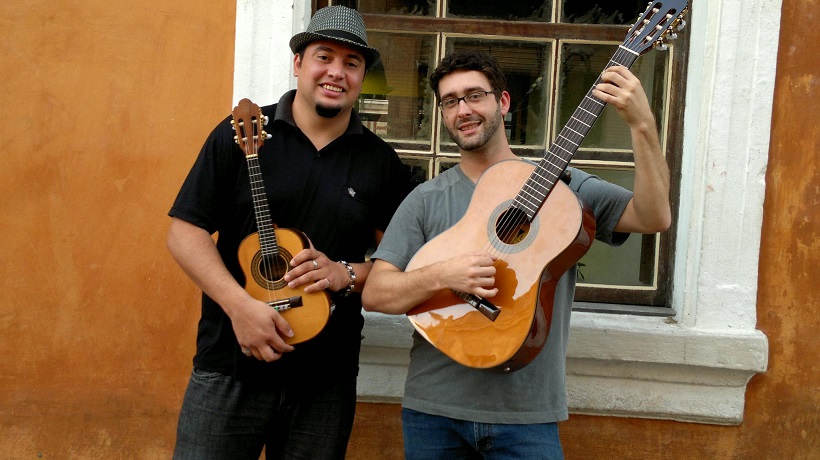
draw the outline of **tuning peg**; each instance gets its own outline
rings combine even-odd
[[[680,31],[684,29],[686,25],[686,21],[682,19],[680,19],[677,24],[676,29],[678,31]]]
[[[269,117],[265,115],[263,115],[262,118],[263,125],[267,125],[269,121]]]
[[[656,50],[660,51],[664,51],[668,50],[668,46],[664,42],[659,40],[653,45]]]
[[[670,31],[669,31],[666,36],[665,39],[668,40],[675,40],[678,38],[678,34],[676,32]]]

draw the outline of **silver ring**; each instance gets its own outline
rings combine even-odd
[[[251,355],[251,350],[247,348],[242,348],[242,350],[241,350],[244,355],[249,356]]]
[[[318,268],[319,266],[316,260],[317,259],[312,259],[313,266],[313,270],[319,269]]]
[[[326,290],[327,289],[329,289],[331,284],[329,280],[326,277],[325,280],[327,284]]]

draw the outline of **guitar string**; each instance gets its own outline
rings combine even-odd
[[[276,262],[269,259],[267,238],[262,238],[266,234],[265,225],[270,224],[263,218],[265,213],[265,209],[259,209],[266,206],[266,201],[264,185],[261,180],[261,169],[258,162],[259,147],[258,143],[260,139],[254,132],[259,129],[257,125],[258,119],[255,122],[254,117],[250,117],[251,127],[249,133],[246,126],[243,123],[243,132],[245,136],[246,151],[252,151],[252,155],[253,161],[248,161],[250,177],[253,183],[253,178],[259,178],[258,184],[252,183],[252,192],[255,209],[257,213],[256,219],[257,223],[257,233],[260,249],[260,264],[262,271],[262,278],[265,283],[266,300],[269,305],[277,300],[275,289],[271,289],[269,277],[273,274],[276,266]],[[254,192],[254,187],[262,189]]]
[[[603,70],[584,97],[576,110],[562,129],[550,148],[546,151],[543,159],[536,165],[536,169],[527,180],[513,203],[521,197],[522,191],[529,187],[530,182],[535,182],[546,192],[540,200],[540,205],[536,203],[527,203],[535,206],[537,212],[546,200],[568,165],[573,155],[607,104],[592,95],[592,91],[602,80]],[[498,231],[494,233],[494,238],[487,242],[484,251],[500,260],[504,254],[511,254],[514,244],[494,244],[496,238],[500,240],[499,235],[506,236],[508,240],[519,227],[527,224],[528,217],[525,211],[510,205],[496,227]],[[629,58],[629,54],[619,47],[617,51],[609,61],[604,70],[615,65],[624,65],[628,68],[632,63],[623,64],[619,62],[625,55]],[[562,168],[549,161],[550,155],[557,157],[565,164]],[[544,169],[555,178],[551,180],[538,173],[539,169]],[[567,152],[566,157],[552,150],[553,145]],[[561,144],[563,139],[572,144],[571,149],[567,151]],[[563,134],[571,135],[570,131],[579,137],[576,142]],[[553,165],[557,171],[550,171],[546,163]]]

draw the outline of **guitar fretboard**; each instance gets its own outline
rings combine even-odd
[[[279,250],[274,227],[270,213],[257,155],[252,156],[247,156],[247,160],[251,190],[259,236],[260,250],[263,256],[277,255]]]
[[[568,166],[571,159],[602,112],[607,104],[592,95],[592,91],[601,81],[600,75],[586,94],[579,105],[537,165],[534,171],[516,197],[512,206],[523,211],[531,222]],[[608,63],[605,69],[617,65],[630,68],[638,58],[639,54],[620,46]]]

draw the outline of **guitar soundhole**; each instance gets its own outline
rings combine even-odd
[[[257,252],[252,263],[253,268],[252,273],[257,284],[269,290],[273,290],[280,289],[286,285],[286,283],[283,278],[290,268],[288,261],[292,259],[291,255],[281,247],[279,247],[279,253],[264,255],[260,252]]]
[[[513,245],[518,244],[526,238],[530,230],[530,223],[525,213],[517,208],[511,207],[501,213],[496,221],[495,228],[497,238],[506,244]]]

